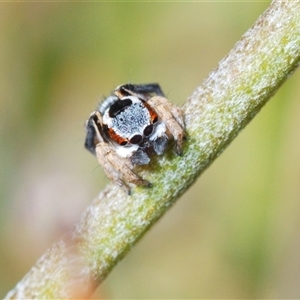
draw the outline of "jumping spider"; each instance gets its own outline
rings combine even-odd
[[[126,189],[130,193],[129,183],[146,186],[151,186],[150,182],[144,179],[133,171],[136,165],[145,165],[149,163],[151,154],[155,153],[159,156],[166,151],[168,140],[173,138],[175,141],[175,151],[180,156],[182,152],[182,142],[185,137],[183,116],[181,110],[166,99],[159,85],[155,83],[138,85],[126,84],[118,86],[114,91],[114,94],[105,99],[103,103],[100,104],[98,109],[92,113],[86,123],[86,132],[85,148],[95,155],[102,166],[108,178]]]

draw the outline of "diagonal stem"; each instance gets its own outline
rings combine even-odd
[[[184,156],[178,157],[171,151],[162,157],[154,159],[153,163],[141,171],[142,176],[153,183],[152,189],[135,188],[132,196],[128,196],[123,190],[111,184],[92,202],[76,225],[73,232],[52,246],[29,272],[7,296],[7,298],[55,298],[88,297],[116,264],[142,236],[167,210],[178,198],[214,160],[249,122],[296,68],[300,60],[300,1],[274,1],[245,34],[218,66],[194,92],[184,106],[185,117],[188,139],[184,146]]]

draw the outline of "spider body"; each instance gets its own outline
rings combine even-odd
[[[135,85],[129,84],[119,85],[115,90],[114,94],[105,99],[100,105],[98,109],[92,113],[86,123],[86,136],[85,147],[95,155],[102,166],[108,178],[122,186],[130,193],[129,183],[140,185],[150,186],[151,184],[134,172],[135,165],[145,165],[150,163],[152,153],[153,154],[161,155],[166,151],[169,139],[174,139],[176,144],[176,153],[180,155],[182,151],[182,142],[185,136],[183,117],[180,109],[167,100],[158,84]]]

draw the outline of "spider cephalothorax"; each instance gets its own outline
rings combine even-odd
[[[185,136],[183,116],[180,109],[167,100],[158,84],[151,84],[139,85],[126,84],[118,86],[115,90],[114,94],[105,99],[100,105],[98,109],[91,114],[86,124],[87,133],[86,137],[85,146],[91,152],[96,155],[108,178],[126,188],[130,193],[129,183],[140,185],[150,186],[150,182],[142,178],[137,174],[133,170],[136,165],[145,165],[149,163],[152,154],[160,155],[164,153],[167,147],[169,139],[174,138],[176,145],[176,153],[180,155],[182,151],[182,143]]]

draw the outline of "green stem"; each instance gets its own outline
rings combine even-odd
[[[299,64],[300,56],[300,2],[296,1],[285,2],[274,1],[254,25],[241,39],[219,65],[194,92],[184,106],[185,117],[188,139],[185,143],[183,157],[178,157],[171,151],[162,157],[153,159],[153,163],[142,170],[141,175],[153,183],[153,187],[149,189],[138,187],[133,189],[133,196],[128,196],[124,190],[114,185],[110,184],[86,210],[71,235],[54,244],[14,289],[8,294],[6,298],[55,298],[88,297],[115,265],[140,238],[167,210],[178,198],[213,161],[217,157],[270,98]]]

